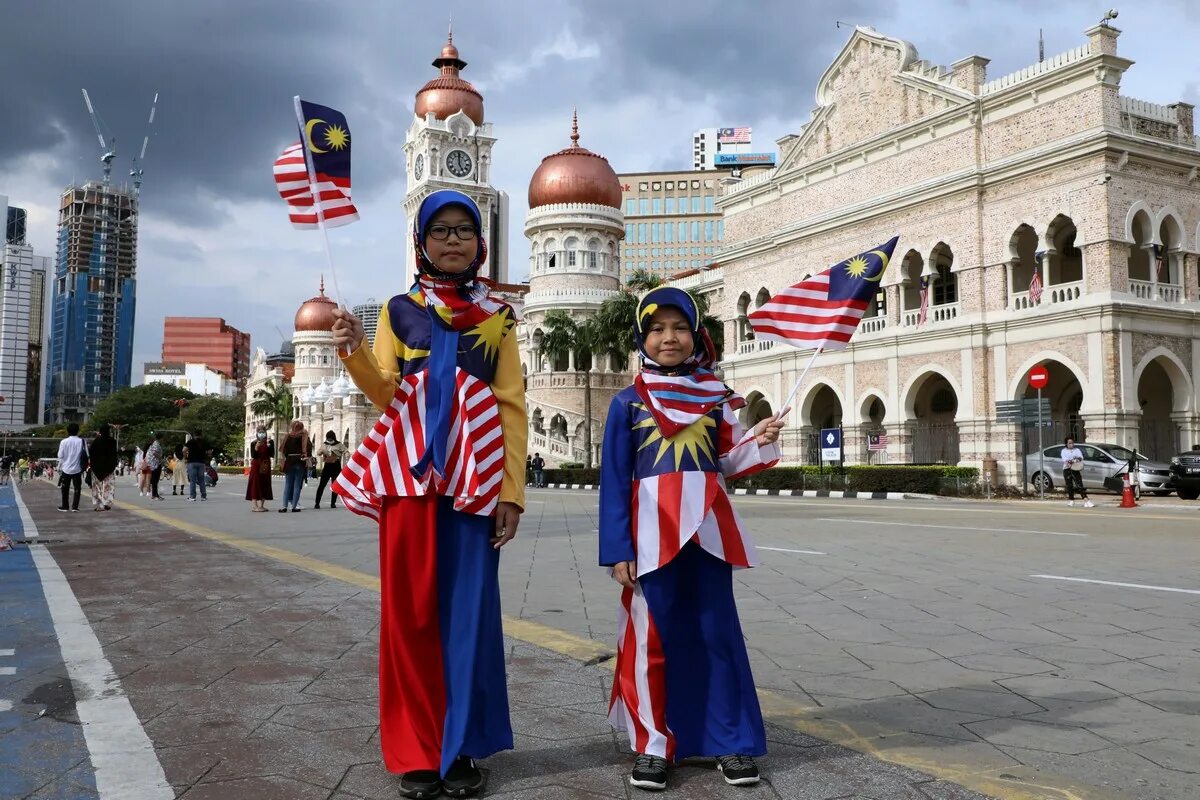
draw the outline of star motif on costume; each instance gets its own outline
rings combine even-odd
[[[475,335],[477,339],[472,349],[484,347],[484,358],[489,361],[493,360],[498,352],[503,338],[512,327],[514,323],[506,312],[502,311],[491,315],[485,320],[467,331],[468,335]]]
[[[333,124],[328,126],[324,132],[325,141],[329,148],[333,150],[342,150],[349,146],[349,135],[347,131],[339,125]]]
[[[870,265],[867,259],[860,255],[853,258],[846,262],[845,267],[847,274],[855,278],[863,277],[870,270]]]
[[[716,427],[718,421],[708,414],[704,416],[672,437],[663,437],[652,415],[648,415],[646,418],[634,424],[632,429],[649,429],[650,433],[645,442],[639,447],[639,451],[657,443],[658,450],[653,459],[656,467],[668,451],[673,453],[675,470],[681,469],[685,454],[690,455],[694,464],[698,467],[702,466],[701,455],[705,456],[708,462],[715,462],[715,456],[712,437],[708,431]],[[649,414],[644,404],[634,402],[633,407]]]

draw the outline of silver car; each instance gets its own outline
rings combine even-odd
[[[1118,445],[1099,443],[1082,443],[1075,446],[1082,451],[1084,457],[1082,479],[1084,487],[1090,490],[1105,490],[1104,479],[1126,473],[1128,461],[1135,456],[1134,450]],[[1043,449],[1043,462],[1040,466],[1037,452],[1026,455],[1026,467],[1029,480],[1035,491],[1044,488],[1046,492],[1065,487],[1061,455],[1064,445],[1057,445]],[[1138,470],[1134,486],[1135,494],[1139,496],[1143,490],[1158,495],[1167,495],[1172,491],[1169,465],[1151,460],[1137,452]]]

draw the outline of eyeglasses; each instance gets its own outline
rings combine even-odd
[[[428,230],[428,236],[436,240],[440,241],[448,239],[452,231],[460,241],[474,240],[478,234],[476,227],[470,224],[466,224],[455,226],[449,226],[437,224],[432,226]]]

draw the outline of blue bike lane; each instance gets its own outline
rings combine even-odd
[[[14,550],[0,552],[0,799],[72,800],[99,797],[88,748],[76,709],[76,700],[33,552],[28,544],[18,544]],[[27,533],[11,485],[0,486],[0,530],[17,539],[24,539]]]

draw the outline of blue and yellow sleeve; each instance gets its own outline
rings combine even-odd
[[[372,349],[364,347],[365,339],[354,352],[347,356],[339,352],[339,357],[353,382],[376,407],[383,410],[390,404],[396,389],[399,369],[395,340],[386,304],[380,312],[376,336]]]
[[[636,560],[632,526],[632,502],[634,455],[629,405],[617,396],[611,401],[606,421],[602,448],[599,496],[599,565],[611,566],[619,562]]]

